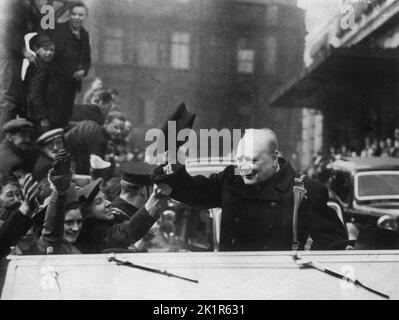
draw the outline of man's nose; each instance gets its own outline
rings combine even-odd
[[[248,161],[244,160],[243,160],[240,165],[239,167],[241,171],[245,174],[249,174],[251,173],[253,169],[252,167],[252,163]]]
[[[80,227],[79,223],[75,222],[72,227],[72,230],[76,232],[79,231]]]

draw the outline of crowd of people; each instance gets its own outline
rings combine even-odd
[[[104,89],[102,80],[97,77],[84,95],[82,103],[76,103],[76,97],[82,86],[82,80],[87,76],[91,66],[91,55],[89,35],[84,26],[89,11],[84,3],[79,1],[59,0],[52,1],[18,0],[10,2],[7,16],[11,18],[6,24],[4,43],[0,57],[0,124],[1,128],[0,161],[0,257],[8,254],[12,247],[15,254],[33,254],[99,253],[111,250],[146,251],[150,240],[170,225],[170,214],[163,216],[162,212],[168,207],[167,195],[170,191],[153,186],[150,177],[154,167],[144,163],[144,150],[131,147],[129,136],[132,126],[118,106],[118,89]],[[46,4],[55,5],[57,17],[67,16],[64,22],[57,21],[55,29],[43,30],[40,24],[42,6]],[[24,72],[22,67],[25,58],[29,65]],[[167,236],[174,230],[170,227]]]
[[[128,137],[132,126],[118,106],[118,91],[114,89],[105,90],[102,80],[96,77],[80,104],[76,103],[77,92],[82,89],[82,80],[88,75],[91,65],[89,34],[83,26],[89,11],[84,2],[63,0],[14,0],[8,9],[7,41],[0,54],[0,124],[2,131],[0,150],[0,256],[6,256],[12,249],[15,254],[69,254],[125,251],[146,251],[150,246],[179,247],[179,240],[176,236],[176,220],[187,220],[187,209],[170,198],[199,209],[222,208],[220,250],[278,250],[303,249],[309,236],[313,239],[313,249],[330,249],[334,243],[348,240],[342,221],[327,207],[328,194],[325,187],[309,179],[302,180],[302,188],[307,188],[307,196],[294,205],[298,212],[293,213],[290,195],[299,177],[288,161],[279,156],[277,138],[271,130],[249,130],[240,141],[240,146],[252,146],[253,154],[237,154],[238,176],[232,166],[209,178],[189,176],[182,165],[165,164],[157,168],[144,162],[145,154],[141,149],[132,149]],[[44,30],[40,27],[41,5],[59,3],[58,15],[68,16],[65,21],[57,23],[55,29]],[[192,126],[194,117],[185,117],[182,129]],[[23,77],[22,66],[24,58],[30,62]],[[295,227],[298,221],[298,226],[292,235],[292,223]]]
[[[318,152],[314,157],[311,163],[304,173],[316,180],[320,180],[323,184],[327,175],[326,168],[332,162],[343,158],[354,157],[368,158],[371,157],[386,157],[399,158],[399,127],[394,129],[393,137],[388,137],[385,139],[378,139],[368,135],[364,140],[364,146],[360,151],[350,147],[345,144],[337,147],[331,145],[327,152]]]

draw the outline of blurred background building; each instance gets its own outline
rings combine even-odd
[[[376,0],[342,2],[330,22],[308,39],[305,57],[308,65],[299,76],[293,76],[286,84],[284,89],[274,95],[270,101],[277,108],[309,108],[313,112],[305,112],[303,116],[308,117],[303,126],[304,136],[313,134],[322,137],[322,145],[326,148],[332,145],[345,145],[359,152],[363,146],[365,137],[369,136],[381,139],[393,136],[394,128],[399,126],[399,1],[391,0]],[[313,140],[309,139],[302,144],[302,151],[315,149]],[[312,126],[312,121],[316,121],[319,125]],[[354,11],[346,11],[349,5]],[[322,122],[322,130],[319,129]],[[315,114],[319,119],[314,118]]]
[[[304,10],[297,7],[297,0],[86,0],[90,7],[90,20],[87,24],[90,30],[94,62],[92,73],[87,83],[96,76],[101,77],[108,87],[116,87],[121,93],[120,106],[128,115],[134,126],[135,140],[137,144],[143,143],[145,130],[160,126],[179,103],[184,101],[190,111],[197,113],[197,121],[193,129],[267,127],[273,128],[280,137],[281,150],[286,156],[296,151],[302,135],[302,110],[295,108],[274,108],[269,105],[270,98],[302,70],[306,35]]]

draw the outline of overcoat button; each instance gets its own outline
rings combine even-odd
[[[236,224],[238,224],[242,221],[241,220],[240,218],[235,218],[235,220],[234,220]]]
[[[275,202],[271,202],[270,206],[273,208],[275,208],[277,205],[277,203]]]
[[[234,237],[231,241],[232,245],[235,245],[237,241]]]

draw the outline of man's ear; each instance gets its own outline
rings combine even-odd
[[[277,150],[275,150],[272,155],[273,163],[273,164],[277,166],[278,163],[279,153]]]

